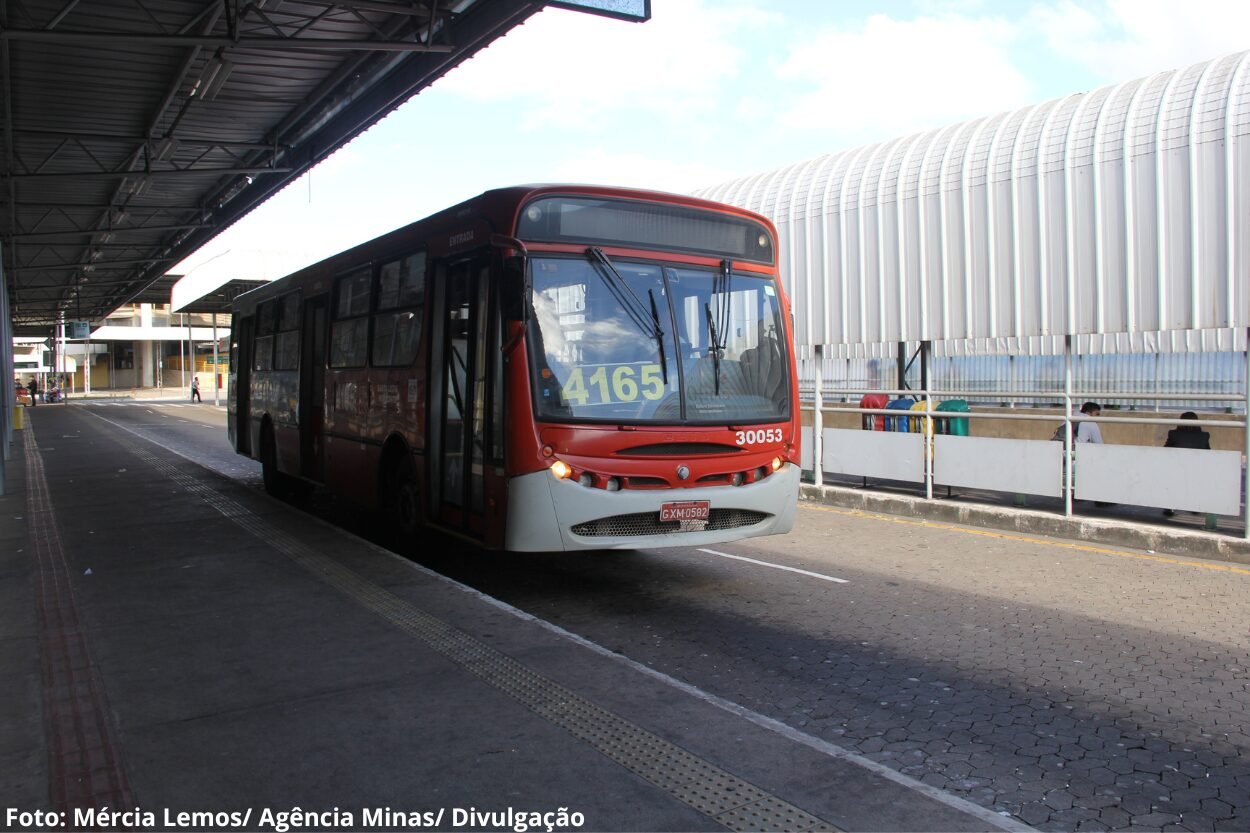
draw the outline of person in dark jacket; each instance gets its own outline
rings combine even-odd
[[[1200,449],[1210,450],[1210,436],[1208,432],[1195,425],[1181,425],[1169,431],[1165,443],[1165,447]],[[1198,420],[1197,414],[1191,411],[1187,411],[1181,415],[1181,420]]]
[[[1165,443],[1165,447],[1184,448],[1210,450],[1210,436],[1208,432],[1195,425],[1181,425],[1169,431]],[[1197,414],[1188,410],[1181,415],[1181,420],[1198,420]],[[1164,509],[1163,514],[1170,517],[1176,513],[1174,509]]]

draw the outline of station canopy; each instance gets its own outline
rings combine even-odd
[[[0,238],[14,334],[46,335],[60,317],[97,320],[152,288],[166,271],[251,210],[441,76],[549,4],[639,21],[649,17],[649,0],[577,0],[557,3],[481,0],[24,0],[6,4],[0,16],[0,81],[3,97],[0,166]]]

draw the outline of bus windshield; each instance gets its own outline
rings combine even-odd
[[[777,289],[770,275],[731,270],[728,263],[717,269],[669,266],[652,262],[609,260],[594,248],[583,258],[533,256],[530,331],[532,376],[539,420],[725,424],[777,422],[789,418],[789,362]]]

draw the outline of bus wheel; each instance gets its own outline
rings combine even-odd
[[[421,497],[414,464],[410,459],[406,459],[395,467],[389,491],[389,505],[390,523],[395,535],[398,548],[405,553],[415,549],[422,526]]]
[[[273,436],[272,428],[267,425],[262,429],[262,434],[260,442],[263,486],[267,494],[280,499],[285,498],[288,493],[288,486],[289,478],[285,475],[278,471],[276,460],[276,446]]]

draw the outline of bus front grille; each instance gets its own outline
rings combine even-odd
[[[770,516],[766,513],[752,510],[736,509],[712,509],[708,521],[660,521],[658,512],[638,513],[612,516],[576,524],[571,529],[572,534],[589,537],[619,537],[722,530],[744,527],[760,523]]]

